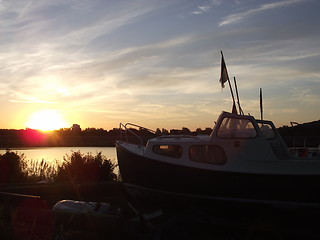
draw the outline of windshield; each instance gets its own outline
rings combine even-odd
[[[257,133],[252,122],[251,121],[247,119],[243,119],[235,118],[225,117],[222,122],[217,132],[218,137],[223,138],[253,138],[257,136]]]
[[[268,140],[276,138],[276,134],[273,129],[271,125],[267,123],[258,123],[258,125],[260,128],[262,133]]]

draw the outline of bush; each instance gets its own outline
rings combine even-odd
[[[53,181],[58,182],[63,182],[67,181],[78,182],[83,182],[106,181],[113,181],[117,179],[116,175],[113,171],[116,165],[114,164],[101,153],[103,152],[98,152],[96,156],[93,156],[89,153],[85,155],[78,151],[74,152],[70,155],[65,155],[63,164],[58,166],[57,170],[57,174]]]
[[[17,183],[26,182],[27,178],[27,174],[24,170],[26,167],[26,163],[24,154],[20,154],[10,151],[12,150],[7,150],[5,154],[0,154],[0,183],[3,184]]]

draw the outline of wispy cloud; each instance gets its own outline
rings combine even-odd
[[[43,101],[45,100],[43,100],[34,98],[28,99],[28,98],[24,100],[15,100],[13,99],[8,101],[15,103],[29,103],[33,104],[35,103],[39,103],[44,104],[42,103],[48,104],[52,104],[56,102]]]
[[[213,6],[199,6],[198,5],[197,10],[193,11],[192,14],[198,15],[203,14],[210,11],[212,7]]]
[[[215,7],[221,4],[221,1],[219,0],[213,0],[209,1],[209,2],[205,4],[197,5],[197,9],[193,11],[192,10],[192,14],[197,15],[205,14],[206,13],[211,12],[214,8]]]
[[[284,1],[283,1],[271,3],[261,5],[256,8],[251,9],[247,11],[235,14],[232,14],[225,17],[218,25],[221,26],[225,25],[232,24],[239,22],[245,18],[249,17],[253,15],[258,14],[265,11],[271,10],[288,6],[306,1],[304,0],[286,0]]]

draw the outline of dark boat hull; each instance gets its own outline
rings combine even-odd
[[[132,153],[118,143],[116,144],[118,161],[122,181],[129,186],[138,188],[143,191],[147,191],[151,193],[164,194],[179,197],[184,197],[200,199],[213,200],[225,202],[233,202],[255,204],[283,205],[297,207],[303,206],[320,208],[320,177],[317,175],[281,175],[241,173],[217,171],[187,167],[176,164],[171,164],[151,159]]]

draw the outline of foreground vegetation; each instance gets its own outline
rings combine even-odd
[[[72,195],[72,191],[77,191],[77,189],[70,189],[69,186],[77,186],[73,183],[90,183],[99,184],[99,182],[109,182],[117,183],[117,176],[114,172],[116,165],[99,152],[95,155],[89,154],[83,154],[79,151],[65,156],[62,163],[55,163],[49,164],[44,161],[28,161],[23,154],[7,150],[4,154],[0,154],[0,239],[54,239],[57,230],[55,217],[51,211],[52,206],[55,202],[50,203],[50,196],[57,201]],[[48,199],[44,198],[33,197],[32,195],[41,192],[48,194]],[[57,194],[62,198],[56,199],[54,194]],[[10,190],[14,189],[13,194],[10,194]],[[74,238],[62,238],[65,239],[76,239]],[[33,186],[37,186],[36,190]],[[94,189],[90,193],[94,193]]]
[[[24,154],[19,154],[8,149],[5,154],[0,154],[0,184],[34,183],[45,182],[82,182],[105,181],[113,181],[118,178],[114,172],[116,165],[99,152],[94,156],[90,153],[84,154],[78,151],[64,157],[62,164],[55,163],[49,164],[43,160],[41,161],[29,161],[26,159]]]

